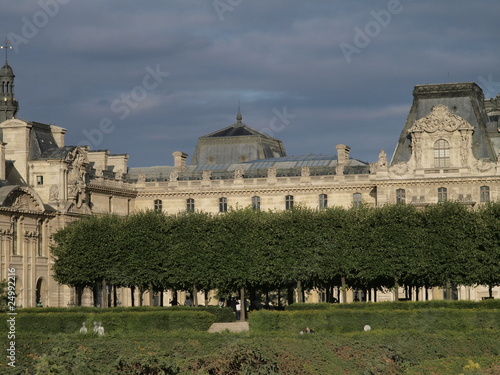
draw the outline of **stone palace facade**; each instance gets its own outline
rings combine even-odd
[[[115,155],[106,150],[91,150],[87,147],[66,146],[64,142],[65,128],[16,118],[18,104],[14,96],[14,74],[7,61],[0,71],[1,90],[0,121],[0,280],[6,279],[10,270],[15,269],[18,306],[71,306],[76,301],[73,288],[56,283],[51,276],[51,235],[68,223],[84,215],[107,213],[126,215],[137,210],[154,209],[173,214],[185,210],[201,210],[214,213],[226,211],[230,208],[251,206],[257,209],[291,209],[295,204],[318,209],[331,206],[349,207],[363,202],[376,206],[400,202],[423,206],[446,200],[456,200],[472,206],[500,199],[500,97],[485,100],[481,88],[474,83],[419,85],[413,91],[414,99],[391,161],[382,149],[375,161],[370,163],[351,158],[349,146],[338,144],[334,155],[288,156],[281,141],[253,129],[242,122],[242,116],[238,113],[235,124],[201,137],[188,165],[186,152],[173,151],[173,165],[128,169],[126,154]],[[453,290],[453,298],[479,300],[488,295],[487,287],[459,287]],[[118,298],[123,305],[131,305],[130,290],[118,290]],[[389,293],[377,292],[376,301],[393,300],[399,297]],[[427,293],[431,299],[443,299],[446,291],[435,289]],[[84,296],[84,305],[100,304],[88,290]],[[316,302],[322,299],[321,291],[310,291],[307,301]],[[158,304],[159,297],[146,292],[144,304]],[[356,291],[349,291],[347,301],[367,298]],[[500,288],[496,287],[493,295],[500,299]],[[164,296],[166,301],[173,296],[167,291]],[[179,301],[183,302],[185,294],[180,292]]]

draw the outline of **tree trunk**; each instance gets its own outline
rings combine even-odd
[[[178,305],[177,291],[178,290],[174,289],[172,291],[172,298],[171,305],[174,306]]]
[[[193,305],[196,307],[198,307],[198,291],[196,285],[193,285]]]
[[[241,308],[240,315],[240,321],[244,322],[245,320],[246,313],[245,302],[245,288],[243,287],[241,287],[240,292],[240,310]]]
[[[109,307],[108,302],[108,293],[107,284],[106,280],[103,280],[102,285],[102,301],[101,305],[102,308],[106,308]]]
[[[209,304],[209,291],[207,290],[204,291],[205,302],[205,306],[208,306]]]
[[[144,290],[143,292],[142,288],[139,287],[139,306],[143,306],[143,296]]]
[[[489,298],[493,298],[493,289],[492,285],[488,285],[489,297]]]
[[[399,288],[398,279],[396,278],[394,278],[394,299],[395,301],[399,301]]]
[[[301,282],[299,279],[297,282],[297,303],[302,303],[303,301],[302,296],[303,298],[302,291],[302,287]]]
[[[342,277],[341,278],[341,283],[342,293],[342,297],[343,303],[347,303],[347,291],[346,280],[344,276]]]
[[[134,307],[135,305],[135,287],[132,287],[130,288],[131,292],[131,306]]]

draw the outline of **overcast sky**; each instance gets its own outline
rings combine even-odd
[[[378,152],[383,148],[391,157],[411,106],[413,87],[418,84],[457,82],[477,82],[489,99],[500,91],[499,0],[441,0],[328,1],[278,0],[171,0],[167,1],[109,0],[3,0],[0,12],[0,33],[9,38],[13,47],[7,58],[16,75],[15,93],[20,105],[19,118],[58,125],[67,129],[66,145],[87,144],[93,149],[110,149],[113,154],[129,153],[129,166],[173,165],[172,151],[180,150],[192,156],[198,137],[233,124],[240,105],[244,123],[282,140],[289,155],[336,154],[335,147],[340,142],[351,147],[351,157],[371,162],[377,160]]]

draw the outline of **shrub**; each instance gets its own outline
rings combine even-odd
[[[106,308],[86,307],[80,306],[82,307],[60,308],[56,307],[32,308],[28,308],[18,309],[17,312],[22,313],[36,314],[57,313],[83,313],[90,314],[113,313],[136,312],[158,312],[187,311],[194,312],[205,311],[211,313],[215,318],[215,322],[229,322],[234,321],[235,317],[233,310],[227,307],[223,308],[216,306],[201,306],[197,307],[181,306],[164,307],[154,306],[119,307]]]
[[[249,318],[251,330],[261,332],[279,331],[288,332],[298,332],[309,326],[317,331],[340,333],[362,331],[365,325],[369,325],[372,329],[413,330],[428,332],[437,332],[445,330],[457,330],[462,331],[480,329],[500,329],[500,314],[498,310],[489,309],[479,310],[453,309],[380,310],[359,309],[328,309],[324,310],[301,310],[280,312],[264,311],[253,312]]]
[[[180,330],[185,330],[206,331],[215,320],[215,315],[204,311],[146,311],[144,312],[115,312],[85,313],[81,312],[63,313],[41,313],[33,314],[20,312],[16,317],[16,323],[17,329],[27,332],[36,333],[54,334],[61,333],[78,333],[84,321],[90,334],[92,332],[93,322],[102,322],[107,333],[128,332],[139,332],[155,330],[163,330],[167,331]],[[4,321],[4,325],[8,324]]]
[[[459,301],[440,300],[424,301],[412,301],[378,302],[374,303],[370,302],[362,303],[364,302],[344,303],[340,304],[324,303],[295,303],[286,307],[286,311],[309,310],[329,310],[334,309],[365,310],[403,310],[426,309],[438,308],[459,309],[500,309],[500,299],[488,299],[490,300],[478,301],[469,301],[465,300]]]

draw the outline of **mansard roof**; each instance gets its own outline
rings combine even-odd
[[[76,147],[77,146],[65,146],[63,147],[51,148],[44,151],[37,159],[46,160],[65,160],[68,156]]]
[[[473,137],[473,146],[472,151],[474,156],[478,159],[485,159],[496,160],[496,156],[498,152],[495,148],[495,143],[492,137],[496,138],[498,135],[495,127],[494,131],[490,130],[492,126],[486,112],[484,104],[484,96],[480,87],[476,84],[471,82],[465,83],[451,83],[441,84],[419,85],[415,86],[413,92],[413,103],[401,134],[395,151],[391,163],[393,165],[399,162],[407,162],[411,156],[411,138],[409,132],[415,122],[429,115],[434,107],[438,105],[444,105],[454,114],[464,119],[474,128]]]
[[[281,141],[242,123],[242,117],[239,112],[236,117],[237,122],[232,125],[208,134],[199,138],[191,163],[193,165],[208,164],[227,164],[278,157],[286,156],[286,151]]]
[[[47,152],[47,151],[58,147],[51,130],[51,125],[41,123],[37,122],[27,122],[31,125],[30,138],[30,157],[32,160],[39,159],[43,153]]]

